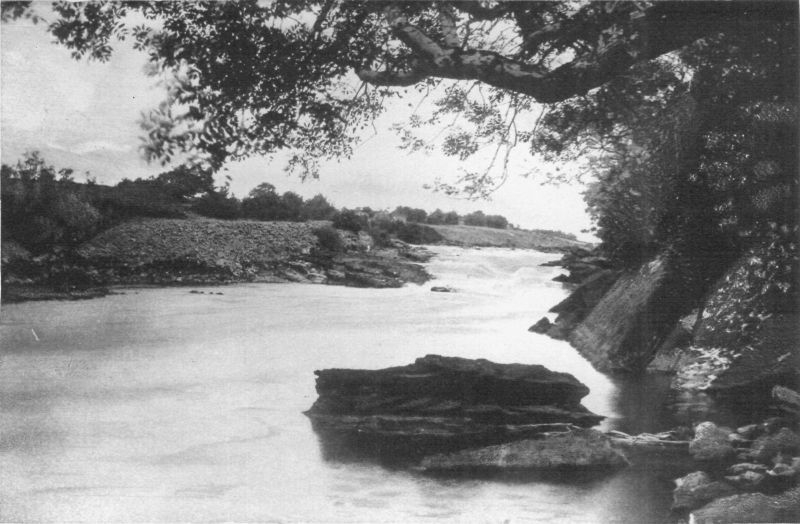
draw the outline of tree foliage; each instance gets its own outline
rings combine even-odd
[[[612,81],[637,76],[654,61],[694,43],[703,41],[716,50],[729,44],[716,41],[743,33],[770,34],[779,26],[796,25],[797,5],[791,1],[689,2],[361,2],[275,0],[271,2],[244,0],[235,2],[56,2],[49,31],[76,56],[107,61],[117,40],[128,39],[150,59],[154,72],[168,79],[168,99],[145,118],[147,156],[165,161],[186,153],[216,169],[226,161],[285,148],[303,150],[290,161],[290,167],[312,175],[321,157],[348,155],[358,131],[380,112],[384,98],[398,95],[396,87],[415,86],[424,92],[444,79],[453,80],[431,119],[436,122],[456,110],[477,132],[454,129],[443,141],[444,152],[466,159],[492,141],[502,147],[537,141],[538,127],[523,128],[516,116],[536,103],[554,104],[584,95]],[[476,195],[497,179],[478,171],[465,173],[459,183]],[[26,16],[25,2],[3,2],[3,19]],[[597,125],[606,125],[614,118],[603,118]],[[646,93],[630,94],[640,102]],[[353,82],[353,72],[364,83]]]
[[[90,203],[88,199],[71,180],[71,170],[63,169],[57,172],[53,166],[49,165],[36,153],[29,153],[14,166],[3,164],[1,172],[3,238],[14,240],[37,253],[77,244],[91,236],[100,225],[101,217],[99,210]]]

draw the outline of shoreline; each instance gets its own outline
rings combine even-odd
[[[194,286],[254,282],[301,282],[374,288],[399,287],[408,282],[420,284],[432,279],[421,264],[435,256],[428,249],[393,238],[376,239],[367,233],[333,229],[329,222],[284,222],[228,221],[212,219],[135,219],[102,232],[80,246],[35,256],[13,242],[3,242],[3,268],[2,303],[16,303],[33,300],[80,300],[107,296],[117,286]],[[441,240],[432,245],[452,245],[464,248],[532,249],[549,253],[565,253],[583,242],[542,231],[508,230],[462,226],[420,226],[439,230]]]

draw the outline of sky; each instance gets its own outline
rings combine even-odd
[[[139,152],[141,130],[138,123],[141,113],[158,105],[165,97],[154,79],[144,74],[145,56],[124,45],[117,45],[111,60],[105,63],[72,60],[68,50],[53,43],[43,24],[34,25],[26,20],[0,25],[0,156],[3,163],[13,164],[27,151],[38,150],[48,162],[59,168],[73,168],[80,182],[87,172],[101,184],[114,184],[123,179],[156,175],[168,169],[158,164],[147,164]],[[240,198],[261,182],[272,183],[279,192],[293,191],[306,198],[321,193],[338,207],[368,206],[374,209],[394,209],[398,204],[427,209],[455,210],[463,214],[477,210],[506,216],[511,223],[530,229],[554,229],[576,234],[580,239],[593,240],[591,236],[581,232],[591,226],[581,195],[582,185],[543,185],[544,178],[513,176],[487,200],[472,201],[448,196],[422,187],[439,177],[453,182],[463,168],[474,169],[475,158],[464,163],[435,151],[430,153],[409,153],[398,149],[399,139],[389,126],[400,123],[417,100],[405,99],[393,101],[376,125],[377,132],[369,134],[350,158],[323,163],[320,179],[303,181],[284,172],[286,155],[277,154],[272,159],[260,157],[230,164],[217,176],[220,185],[225,175],[231,176],[231,190]],[[529,171],[534,158],[519,151],[515,155],[519,170]]]

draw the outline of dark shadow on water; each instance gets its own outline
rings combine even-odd
[[[780,414],[771,408],[770,390],[760,391],[732,392],[724,394],[714,394],[698,391],[677,391],[670,388],[671,375],[663,373],[652,373],[635,377],[611,377],[617,388],[613,401],[615,411],[618,415],[612,422],[613,428],[631,434],[666,431],[679,426],[690,427],[699,422],[710,420],[718,424],[735,427],[764,420],[767,416]]]
[[[401,442],[396,439],[379,439],[372,437],[363,437],[341,434],[313,428],[318,440],[323,461],[350,464],[368,463],[380,465],[389,469],[407,469],[416,465],[424,456],[463,448],[448,448],[429,446],[422,446],[416,443]]]

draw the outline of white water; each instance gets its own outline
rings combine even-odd
[[[304,411],[316,400],[313,370],[330,367],[378,368],[407,364],[428,353],[545,365],[554,370],[570,372],[592,389],[583,404],[614,422],[620,393],[567,345],[526,330],[567,292],[550,280],[559,270],[538,265],[556,256],[522,250],[437,248],[439,254],[428,268],[438,279],[426,285],[383,290],[292,284],[202,288],[225,295],[191,294],[187,288],[128,290],[126,294],[89,301],[24,303],[3,307],[0,329],[0,521],[293,521],[312,522],[449,521],[646,522],[664,519],[668,478],[633,470],[597,479],[502,480],[437,479],[371,464],[326,461]],[[457,293],[431,293],[430,285],[450,285]]]

